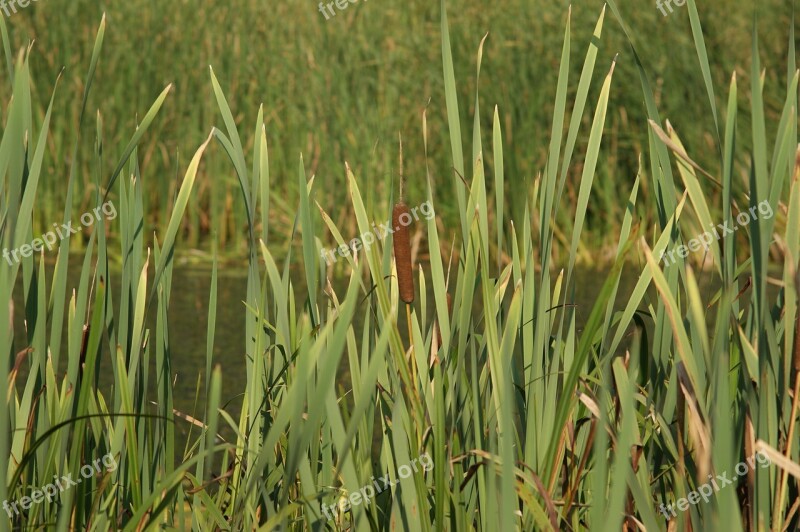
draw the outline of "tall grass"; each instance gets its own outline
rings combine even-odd
[[[78,478],[82,466],[110,452],[120,465],[0,522],[0,529],[222,529],[595,530],[796,529],[800,524],[800,442],[796,430],[799,363],[791,358],[796,336],[800,202],[800,153],[797,135],[797,72],[794,53],[788,54],[783,111],[775,124],[766,113],[758,36],[754,32],[746,114],[735,74],[724,92],[707,74],[711,60],[695,2],[686,2],[717,148],[714,168],[697,165],[693,145],[661,115],[635,40],[624,57],[637,68],[648,121],[648,143],[636,175],[626,182],[614,260],[591,309],[576,308],[575,268],[606,139],[609,105],[619,91],[617,61],[598,60],[608,13],[599,11],[590,40],[572,38],[572,11],[566,13],[546,163],[520,199],[522,218],[510,215],[502,190],[514,176],[504,164],[503,110],[496,107],[486,124],[476,90],[471,150],[462,140],[461,106],[444,0],[440,3],[443,73],[453,172],[442,176],[427,165],[423,187],[407,190],[405,203],[454,204],[459,216],[449,225],[438,215],[409,229],[418,298],[404,314],[390,235],[327,268],[319,252],[331,239],[341,246],[388,217],[394,200],[361,191],[392,184],[382,177],[359,180],[348,162],[341,175],[355,227],[337,226],[301,156],[296,162],[298,203],[291,207],[293,245],[280,255],[268,239],[274,203],[265,108],[259,108],[250,135],[242,135],[222,83],[208,70],[219,121],[189,160],[152,249],[145,245],[147,178],[143,174],[141,144],[169,99],[170,85],[144,111],[118,161],[106,166],[102,112],[94,119],[92,206],[110,197],[120,210],[114,227],[96,226],[86,244],[79,286],[67,284],[69,239],[61,242],[54,274],[46,275],[43,254],[0,266],[0,301],[22,284],[24,306],[0,305],[0,324],[25,324],[27,343],[14,346],[11,333],[0,335],[0,376],[8,382],[5,407],[0,415],[0,456],[10,457],[0,499],[17,500],[61,474]],[[186,332],[169,328],[171,285],[180,228],[196,196],[199,173],[213,141],[235,172],[240,209],[247,228],[248,283],[242,306],[247,379],[235,419],[223,407],[220,370],[212,355],[218,309],[216,247],[209,294],[205,371],[198,381],[206,401],[198,413],[173,409],[171,352]],[[12,249],[33,239],[32,219],[47,146],[53,101],[40,121],[32,111],[30,51],[5,48],[14,83],[0,148],[0,245]],[[677,265],[661,267],[658,258],[718,222],[728,222],[766,198],[777,216],[754,220],[734,236],[713,242],[708,285],[680,253]],[[757,450],[772,461],[667,522],[657,507],[686,496],[713,475],[726,474]],[[324,510],[386,475],[393,485],[371,500],[328,518]],[[76,131],[88,135],[87,103],[107,30],[104,18],[96,35]],[[74,143],[63,218],[71,221],[82,140]],[[110,394],[98,390],[99,360],[110,360],[116,379]],[[638,278],[630,300],[617,300],[622,275]],[[399,470],[430,455],[434,468],[401,475]],[[425,162],[430,138],[427,109],[420,116]],[[193,431],[181,450],[175,424],[187,424]],[[567,265],[556,271],[554,255],[566,247]],[[614,0],[608,3],[622,29],[628,28]],[[476,79],[482,74],[483,40],[476,56]],[[121,278],[119,295],[108,289],[113,276]],[[581,56],[579,77],[572,76],[574,54]],[[654,191],[645,203],[639,196],[646,184]],[[724,93],[728,104],[718,109],[715,95]],[[424,261],[419,242],[430,251]]]
[[[326,22],[314,3],[294,1],[264,3],[259,0],[233,0],[213,4],[196,0],[155,3],[149,0],[131,0],[102,4],[92,0],[52,0],[34,3],[9,19],[12,43],[36,42],[31,64],[37,101],[47,99],[54,74],[64,65],[68,72],[55,105],[51,135],[52,159],[46,159],[46,170],[60,176],[66,170],[79,110],[71,102],[81,99],[83,71],[90,58],[96,22],[106,9],[110,25],[125,30],[110,32],[96,81],[94,99],[104,112],[106,150],[122,149],[137,117],[170,82],[175,84],[170,100],[140,145],[140,162],[155,174],[175,176],[215,121],[213,93],[202,66],[211,64],[231,95],[234,120],[241,129],[253,123],[247,112],[258,102],[265,102],[265,122],[275,147],[269,164],[275,176],[294,175],[297,152],[305,153],[308,171],[318,176],[319,203],[338,207],[331,212],[338,220],[350,214],[347,196],[337,179],[342,160],[349,159],[362,185],[367,175],[379,178],[377,190],[365,189],[365,202],[391,194],[393,187],[379,180],[395,173],[397,131],[406,133],[408,171],[419,172],[428,164],[433,175],[450,175],[449,138],[439,55],[439,8],[436,2],[412,0],[396,5],[359,4]],[[478,115],[488,125],[496,104],[501,110],[507,172],[505,212],[519,220],[524,215],[525,191],[547,161],[556,80],[561,53],[563,13],[569,3],[513,0],[488,8],[481,0],[463,0],[451,10],[454,65],[460,81],[456,89],[462,103],[472,103],[476,86],[471,64],[477,36],[490,32],[480,86],[483,103]],[[713,164],[713,140],[703,133],[714,123],[703,107],[706,94],[699,69],[695,69],[693,45],[685,6],[664,18],[653,3],[628,7],[628,22],[638,36],[637,46],[651,74],[654,98],[692,145],[703,146],[696,155],[702,165]],[[647,147],[647,126],[638,91],[618,91],[609,104],[606,141],[601,147],[597,180],[587,211],[586,245],[611,257],[625,208],[617,199],[629,193],[615,177],[637,173],[637,155]],[[750,26],[756,9],[764,43],[767,74],[772,82],[788,46],[783,33],[771,30],[787,26],[791,12],[786,0],[720,0],[701,4],[708,47],[716,56],[709,73],[716,84],[725,84],[733,68],[748,64]],[[227,161],[212,147],[184,219],[184,242],[209,259],[210,237],[215,231],[222,259],[241,261],[248,247],[246,215]],[[295,179],[276,179],[271,187],[288,200],[275,202],[271,211],[273,245],[286,247],[298,191]],[[176,180],[153,179],[153,185],[144,189],[147,224],[166,225]],[[63,185],[44,181],[33,225],[43,228],[60,215],[65,198]],[[575,12],[574,36],[580,43],[590,39],[601,2],[583,2]],[[76,209],[91,205],[91,146],[81,152]],[[628,44],[618,25],[608,25],[599,59],[605,65]],[[418,112],[430,99],[428,160],[418,130]],[[771,82],[764,96],[769,117],[780,112],[782,99]],[[568,197],[576,197],[580,169],[573,164],[564,188]],[[625,58],[616,66],[621,80],[637,77],[634,62]],[[450,225],[460,217],[453,205],[441,203],[438,215]],[[466,135],[472,122],[472,105],[460,105],[458,112]],[[570,61],[570,75],[580,76],[580,50]],[[424,196],[423,180],[409,180],[409,190]],[[643,201],[654,201],[648,182],[640,190]],[[719,203],[718,190],[707,186],[703,191]],[[248,153],[257,149],[249,135],[243,142]],[[579,262],[596,262],[589,253],[580,253]],[[578,141],[575,154],[583,159],[585,144]],[[490,128],[483,128],[483,143],[491,143]],[[5,84],[0,84],[0,100],[9,100]],[[560,210],[558,222],[570,223],[565,211]],[[73,251],[83,251],[82,244],[73,238]],[[592,90],[599,90],[600,78],[592,81]],[[450,182],[442,189],[458,194]],[[576,96],[571,85],[567,98]]]

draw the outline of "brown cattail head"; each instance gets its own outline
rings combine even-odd
[[[414,302],[414,294],[413,271],[411,261],[411,251],[409,231],[408,225],[412,219],[406,204],[401,201],[394,206],[392,216],[392,226],[394,230],[393,239],[394,252],[396,264],[398,283],[400,297],[403,302],[410,304]]]

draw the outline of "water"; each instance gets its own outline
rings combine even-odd
[[[207,324],[211,269],[176,265],[173,275],[169,317],[175,409],[199,419],[203,417]],[[218,276],[217,316],[213,358],[213,364],[222,367],[222,403],[233,417],[237,418],[246,381],[245,342],[245,320],[247,312],[243,301],[246,297],[246,271],[242,268],[220,269]],[[606,276],[607,272],[583,269],[576,271],[576,319],[579,331],[588,318],[595,300]],[[114,378],[108,349],[102,349],[99,377],[100,388],[107,398],[111,396]],[[15,294],[16,315],[15,332],[15,348],[18,352],[26,345],[22,315],[22,291],[20,286]],[[616,305],[620,308],[625,305],[636,278],[624,278],[621,284]],[[78,257],[70,266],[68,280],[68,292],[78,288],[81,263]],[[155,351],[151,348],[151,362],[149,399],[156,402],[155,377]],[[119,304],[119,272],[112,271],[111,288],[115,305]],[[67,370],[66,347],[60,361],[58,383],[62,383]],[[17,382],[20,392],[29,366],[26,362]],[[176,421],[177,433],[186,433],[190,427],[188,423]],[[296,294],[302,293],[302,276],[296,274]],[[346,288],[346,283],[338,283],[335,290],[342,296]],[[147,321],[154,337],[155,321],[152,317]],[[48,272],[48,283],[52,274],[52,266]],[[198,377],[202,383],[198,391]],[[66,346],[66,336],[62,345]]]

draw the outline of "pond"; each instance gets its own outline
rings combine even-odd
[[[208,308],[211,272],[210,267],[176,266],[173,273],[169,318],[171,335],[172,365],[174,384],[174,409],[202,419],[205,397],[203,385],[198,393],[198,375],[204,380]],[[247,380],[244,348],[246,308],[243,302],[246,296],[246,270],[240,267],[232,268],[218,269],[218,303],[213,364],[219,364],[222,370],[222,404],[230,403],[226,409],[236,420],[242,395]],[[576,301],[576,319],[579,331],[588,318],[592,307],[608,271],[583,268],[575,271]],[[99,377],[100,387],[104,394],[111,394],[114,378],[108,350],[104,349],[101,356]],[[16,316],[15,329],[15,349],[19,352],[25,345],[25,334],[21,316],[22,290],[18,285],[15,295]],[[615,306],[620,309],[626,304],[636,281],[636,276],[628,275],[621,283]],[[81,257],[76,257],[70,264],[68,284],[68,291],[78,287]],[[112,271],[111,286],[115,305],[119,305],[119,271]],[[60,358],[59,383],[63,381],[67,366],[66,355]],[[25,379],[29,364],[25,364],[17,381],[18,389]],[[178,421],[178,433],[188,432],[189,424]],[[298,294],[303,290],[301,276],[297,275],[296,290]],[[155,370],[155,356],[151,355],[151,377]],[[336,291],[342,293],[347,287],[341,281]],[[156,321],[151,317],[147,324],[154,331]],[[154,388],[149,394],[153,401],[157,396]],[[48,282],[52,273],[52,264],[48,272]],[[634,268],[628,268],[631,274],[635,273]],[[151,378],[151,388],[155,379]]]

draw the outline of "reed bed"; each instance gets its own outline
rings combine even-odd
[[[98,2],[94,0],[39,0],[8,19],[10,39],[17,47],[35,39],[31,65],[36,101],[48,100],[55,75],[65,65],[67,74],[54,105],[50,157],[45,159],[45,171],[64,176],[75,139],[84,72],[90,61],[97,22],[106,10],[110,27],[126,30],[109,32],[90,105],[103,111],[105,151],[122,149],[139,116],[168,83],[176,83],[168,103],[139,145],[140,161],[152,175],[176,176],[217,119],[214,98],[203,66],[212,65],[231,96],[236,124],[252,123],[253,108],[263,101],[271,146],[270,168],[275,176],[295,175],[297,153],[304,153],[309,173],[317,175],[317,198],[341,224],[355,224],[339,169],[346,158],[360,179],[375,175],[375,187],[364,188],[366,204],[397,192],[381,180],[395,173],[397,131],[404,132],[408,168],[421,169],[428,163],[433,175],[451,175],[447,114],[443,112],[438,3],[421,0],[379,6],[367,2],[326,21],[314,3],[295,1],[230,0],[209,6],[205,0]],[[510,176],[504,210],[515,221],[523,218],[526,192],[547,158],[566,3],[510,0],[488,9],[484,0],[461,0],[450,11],[458,97],[471,102],[476,89],[472,63],[477,38],[490,31],[480,90],[485,104],[480,111],[481,122],[491,124],[494,104],[502,110],[505,167]],[[685,5],[666,18],[651,4],[624,7],[638,50],[650,73],[654,97],[661,111],[683,130],[684,140],[697,148],[695,158],[705,167],[715,163],[713,140],[706,133],[714,122],[704,106],[706,92],[698,69]],[[791,3],[784,0],[719,0],[700,4],[708,49],[715,51],[709,74],[718,86],[726,85],[732,69],[749,65],[750,31],[756,11],[762,34],[766,75],[765,114],[777,120],[783,101],[777,80],[788,52],[784,28],[791,23]],[[636,174],[639,154],[648,149],[646,113],[638,90],[623,90],[610,100],[606,130],[584,231],[589,249],[602,248],[604,261],[613,257],[628,190],[615,176]],[[218,241],[221,261],[242,264],[248,248],[245,210],[228,161],[213,144],[200,173],[184,219],[183,249],[192,248],[199,261],[210,262],[211,242]],[[299,195],[295,179],[276,179],[271,190],[288,199],[271,204],[271,245],[283,255],[291,240],[290,226]],[[616,23],[606,27],[598,61],[608,65],[618,51],[624,54],[616,69],[627,88],[638,75],[624,33]],[[159,179],[143,191],[149,227],[166,225],[177,179]],[[43,181],[33,223],[45,226],[60,218],[67,195],[61,180]],[[83,213],[91,204],[93,162],[91,141],[81,146],[74,207]],[[573,37],[580,43],[590,39],[602,1],[589,0],[574,11]],[[430,100],[428,152],[425,158],[418,122],[419,111]],[[452,202],[439,202],[437,215],[450,226],[461,216]],[[572,165],[564,196],[577,197],[580,168]],[[424,179],[409,180],[409,197],[425,196]],[[577,54],[570,63],[570,76],[579,77],[582,65]],[[458,108],[462,124],[472,121],[471,105]],[[581,250],[577,263],[598,263],[597,257]],[[705,187],[715,206],[722,204],[718,188]],[[0,102],[10,100],[9,84],[0,82]],[[645,182],[639,192],[644,202],[656,193]],[[572,223],[563,209],[557,214],[560,225]],[[575,156],[582,161],[586,145],[578,141]],[[244,136],[245,151],[253,153],[252,136]],[[491,143],[491,128],[483,128],[483,143]],[[456,194],[454,183],[447,181],[441,190]],[[82,243],[72,239],[73,252],[84,252]],[[601,78],[592,81],[592,91],[599,90]],[[145,238],[152,248],[152,231]]]
[[[79,285],[67,285],[69,235],[59,244],[54,272],[47,276],[43,251],[11,264],[0,261],[0,302],[21,284],[25,305],[0,304],[0,325],[25,326],[26,344],[14,344],[11,333],[0,335],[0,378],[9,384],[0,419],[0,456],[8,456],[6,482],[0,483],[0,500],[17,501],[65,474],[82,482],[0,519],[0,529],[331,530],[796,530],[800,524],[800,439],[798,435],[798,258],[800,254],[800,155],[797,132],[798,74],[794,52],[786,57],[783,110],[774,123],[764,110],[764,94],[771,77],[762,75],[758,34],[753,32],[750,71],[720,88],[708,74],[711,62],[695,0],[686,2],[714,140],[713,167],[699,165],[692,145],[660,112],[634,39],[626,56],[635,66],[647,117],[648,141],[635,174],[616,176],[625,190],[614,258],[592,308],[576,308],[574,275],[605,142],[609,104],[618,90],[615,61],[598,61],[609,12],[598,11],[591,38],[574,42],[572,12],[566,11],[546,165],[520,198],[522,218],[509,215],[504,185],[517,177],[504,169],[503,109],[494,107],[490,124],[481,119],[481,96],[474,94],[471,150],[465,142],[445,0],[440,5],[442,66],[452,173],[405,167],[425,185],[416,198],[410,190],[397,203],[454,204],[457,215],[451,224],[434,215],[394,241],[389,235],[327,267],[319,256],[325,242],[347,245],[350,234],[318,200],[318,183],[298,158],[291,246],[279,255],[270,244],[271,156],[263,106],[248,126],[240,126],[213,68],[208,73],[219,121],[187,162],[151,249],[145,243],[147,179],[140,149],[173,90],[168,85],[143,114],[117,159],[108,165],[102,112],[90,113],[88,103],[108,26],[104,18],[97,29],[77,124],[62,220],[73,220],[82,138],[93,136],[91,205],[114,200],[120,216],[83,234],[85,247]],[[202,402],[195,413],[174,410],[172,350],[186,333],[169,327],[171,285],[185,220],[213,142],[223,153],[236,180],[246,233],[248,280],[240,309],[218,309],[216,247],[208,292],[205,368],[195,369]],[[31,240],[57,86],[44,113],[34,113],[29,48],[13,53],[0,17],[11,94],[0,146],[0,245],[11,250]],[[213,355],[217,313],[239,311],[247,327],[239,349],[247,364],[247,381],[233,418],[221,393],[221,369]],[[663,266],[659,258],[717,223],[729,223],[767,199],[776,216],[753,219],[734,235],[709,243],[709,286],[701,286],[696,263],[678,251],[676,265]],[[365,234],[392,212],[392,204],[361,192],[384,182],[359,176],[344,162],[341,177],[357,233]],[[756,454],[769,459],[668,519],[659,512],[718,476],[729,476]],[[105,358],[117,376],[110,394],[99,391],[97,367]],[[83,466],[110,454],[117,466],[82,476]],[[421,112],[422,160],[427,161],[431,136],[425,111]],[[638,279],[628,301],[617,298],[623,274]],[[624,33],[630,29],[614,0],[607,7]],[[476,80],[481,74],[485,38],[477,43]],[[178,423],[192,429],[183,447],[175,435]],[[579,77],[571,76],[575,54],[582,57]],[[330,279],[345,278],[346,288],[336,291]],[[112,277],[120,278],[119,294],[108,289]],[[368,485],[377,493],[355,503]],[[747,99],[739,93],[743,77],[749,86]],[[567,264],[554,263],[558,247]],[[645,185],[658,193],[640,197]]]

